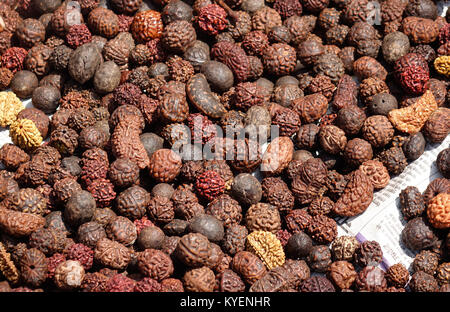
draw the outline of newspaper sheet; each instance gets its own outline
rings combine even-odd
[[[437,169],[435,161],[437,156],[440,151],[450,146],[450,136],[449,136],[440,144],[428,145],[423,155],[418,159],[410,163],[406,168],[399,176],[392,178],[388,185],[383,189],[375,193],[372,203],[364,213],[355,217],[338,219],[338,224],[339,236],[344,235],[355,235],[359,241],[370,240],[375,240],[380,243],[384,256],[382,267],[386,268],[395,263],[402,263],[408,268],[414,258],[414,254],[402,244],[400,236],[402,230],[406,222],[401,215],[398,196],[401,191],[408,186],[415,186],[422,192],[425,190],[429,182],[441,176]]]

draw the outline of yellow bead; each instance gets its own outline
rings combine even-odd
[[[41,145],[43,139],[41,135],[39,130],[33,121],[28,119],[20,119],[15,121],[11,124],[9,133],[12,140],[15,145],[17,145],[23,149],[28,150],[32,149]]]
[[[450,56],[446,55],[445,56],[441,56],[435,59],[434,64],[434,66],[436,70],[439,74],[445,75],[446,77],[450,77]]]
[[[264,263],[269,270],[276,267],[283,265],[285,261],[285,256],[284,251],[282,245],[280,241],[275,234],[265,231],[255,231],[247,236],[247,250],[257,255]]]
[[[0,92],[0,127],[6,127],[10,125],[17,119],[17,114],[25,108],[21,100],[12,92],[6,91],[2,91],[4,92]]]

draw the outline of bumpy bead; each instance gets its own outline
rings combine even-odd
[[[226,28],[227,24],[227,13],[223,8],[216,4],[211,4],[201,8],[198,13],[197,22],[200,28],[204,31],[210,35],[215,35]]]
[[[270,46],[264,51],[262,56],[265,67],[270,73],[280,76],[290,74],[294,70],[296,63],[296,52],[294,48],[286,44],[281,43],[277,43]]]
[[[24,188],[10,195],[8,199],[9,204],[9,208],[17,211],[42,215],[44,214],[46,207],[46,203],[44,197],[37,191],[33,189],[29,188]]]
[[[136,14],[133,21],[131,25],[131,31],[134,38],[138,41],[146,42],[152,39],[160,38],[162,35],[164,26],[159,12],[152,10],[146,10],[148,11],[143,11]]]
[[[161,41],[164,46],[171,51],[183,53],[189,46],[193,44],[197,37],[195,30],[192,25],[192,24],[187,21],[183,20],[178,20],[169,24],[165,27]]]
[[[450,194],[446,193],[441,193],[436,196],[432,198],[430,202],[428,203],[427,212],[428,219],[432,225],[436,228],[441,229],[450,228],[450,215],[449,211],[450,207]]]
[[[285,257],[283,249],[281,243],[278,239],[273,233],[262,231],[255,231],[247,236],[247,248],[251,251],[255,253],[264,263],[269,270],[275,267],[283,265],[285,261]]]
[[[24,66],[24,61],[26,57],[28,52],[24,48],[16,47],[11,47],[6,50],[3,54],[1,58],[3,66],[9,69],[12,73],[16,73],[18,71],[22,70]]]
[[[117,209],[119,213],[129,218],[138,219],[142,217],[145,213],[147,207],[150,201],[150,194],[142,188],[138,186],[132,186],[121,193],[117,196],[116,203]]]
[[[153,154],[150,159],[149,172],[151,176],[161,182],[167,182],[173,180],[177,176],[181,169],[182,164],[180,156],[171,150],[164,149],[160,149]]]
[[[0,94],[0,127],[6,127],[12,124],[16,119],[19,112],[23,110],[24,106],[21,100],[12,92],[2,91]]]
[[[280,26],[282,23],[281,18],[277,11],[267,6],[264,6],[264,7],[255,12],[252,17],[252,27],[254,30],[258,30],[263,31],[266,33],[268,33],[272,27],[276,26]]]
[[[436,70],[438,73],[447,77],[450,77],[450,56],[446,55],[442,56],[441,56],[435,59],[434,64],[434,66]]]
[[[16,121],[11,124],[9,134],[13,142],[13,143],[26,150],[32,149],[38,146],[42,143],[43,139],[41,134],[39,130],[36,126],[34,122],[28,119],[21,119]]]

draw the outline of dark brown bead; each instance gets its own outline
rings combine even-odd
[[[418,217],[409,221],[405,227],[402,231],[401,238],[404,244],[409,248],[413,250],[421,250],[432,246],[436,242],[437,238],[430,227],[424,222],[422,218]]]
[[[120,158],[111,163],[109,170],[109,177],[111,181],[115,186],[120,187],[127,187],[131,186],[137,182],[139,178],[139,167],[133,162],[126,158]]]
[[[114,269],[123,269],[127,267],[131,260],[131,253],[129,249],[123,245],[117,242],[105,238],[95,240],[98,241],[95,247],[94,256],[95,261],[98,261],[102,265]]]
[[[439,284],[439,285],[443,285],[448,284],[450,280],[450,276],[449,271],[450,273],[450,268],[448,262],[444,263],[442,263],[442,264],[438,266],[436,273],[436,279]]]
[[[93,215],[91,220],[100,224],[103,226],[105,226],[117,217],[116,213],[112,210],[108,208],[96,208],[94,211]]]
[[[66,234],[60,230],[52,229],[47,229],[43,228],[36,231],[31,234],[29,240],[29,244],[31,248],[35,248],[39,250],[45,254],[45,255],[50,256],[55,253],[59,253],[63,252],[63,251],[66,246]]]
[[[161,249],[163,245],[165,238],[164,232],[159,228],[154,226],[149,226],[142,229],[137,238],[136,244],[143,250],[148,249]]]
[[[91,220],[94,214],[96,208],[96,204],[94,199],[92,195],[86,191],[81,190],[74,192],[70,198],[67,202],[65,206],[64,215],[64,219],[70,224],[74,226],[78,226],[82,224]]]
[[[233,271],[229,269],[227,269],[220,275],[219,290],[223,292],[241,292],[245,290],[245,285],[239,275]]]
[[[325,34],[325,38],[327,43],[329,44],[341,46],[344,44],[345,40],[350,29],[348,26],[344,25],[335,25],[327,30]]]
[[[200,267],[207,263],[207,262],[211,256],[212,251],[211,244],[207,238],[203,235],[198,233],[190,233],[182,237],[176,248],[175,253],[178,259],[186,265],[190,267]]]
[[[0,188],[0,200],[3,200],[7,198],[11,195],[19,191],[19,186],[17,182],[12,178],[2,177],[0,177],[0,183],[1,181]],[[7,204],[7,202],[4,203]]]
[[[103,54],[106,61],[113,61],[123,70],[128,69],[128,63],[130,54],[135,45],[131,34],[123,32],[118,34],[115,38],[111,40],[106,43],[103,49]],[[122,72],[125,73],[125,71]]]
[[[241,275],[243,279],[246,283],[251,285],[262,277],[266,272],[266,268],[261,260],[257,256],[252,253],[245,251],[241,251],[234,256],[232,264],[233,270]]]
[[[20,70],[15,73],[13,79],[11,80],[10,87],[11,89],[19,98],[24,99],[31,97],[34,89],[38,87],[38,79],[35,73],[31,71],[27,70]]]
[[[214,289],[216,281],[215,276],[213,271],[207,267],[200,267],[202,268],[193,269],[186,272],[183,278],[184,286],[186,291],[195,292],[212,292]]]
[[[305,210],[307,209],[294,209],[286,215],[284,219],[285,219],[286,225],[289,230],[293,233],[297,233],[303,231],[305,232],[312,220],[312,216]]]
[[[141,187],[137,186],[133,186],[120,193],[117,197],[116,202],[116,206],[118,213],[128,218],[134,219],[138,219],[142,217],[145,213],[150,201],[150,194],[146,190]]]
[[[354,259],[357,264],[363,267],[373,265],[377,265],[381,262],[383,253],[379,244],[375,241],[365,241],[359,245],[355,252]]]
[[[334,205],[334,202],[329,198],[325,196],[321,197],[319,197],[313,200],[308,208],[308,212],[313,216],[318,215],[326,215],[330,213]]]
[[[168,67],[169,74],[171,79],[185,83],[194,75],[194,68],[192,64],[188,61],[181,58],[177,56],[172,56],[170,57],[169,57],[166,63]]]
[[[420,271],[413,274],[409,283],[409,286],[413,292],[434,292],[438,291],[439,287],[437,282],[433,276],[422,271]]]
[[[262,180],[263,197],[267,202],[275,206],[281,212],[287,212],[291,210],[294,206],[294,198],[286,183],[280,178],[276,177],[268,177]]]
[[[336,125],[340,128],[344,130],[347,135],[354,135],[358,133],[363,125],[366,118],[365,113],[361,109],[356,106],[349,106],[341,109],[338,113],[336,120]]]
[[[222,240],[224,235],[224,229],[222,221],[212,215],[202,214],[192,218],[189,223],[188,229],[190,232],[203,234],[207,237],[209,241],[214,242],[218,242]]]
[[[380,153],[378,156],[379,159],[388,170],[391,174],[397,175],[401,173],[405,169],[407,165],[407,161],[405,156],[401,148],[393,147]]]
[[[357,276],[357,272],[355,271],[354,267],[350,262],[344,261],[336,261],[331,264],[327,273],[328,278],[338,287],[342,290],[345,289],[350,289],[355,281]]]
[[[321,74],[329,77],[333,83],[337,83],[344,74],[345,70],[344,65],[340,58],[334,54],[326,53],[319,56],[316,61],[313,69],[316,74]]]
[[[373,158],[373,153],[372,148],[369,142],[359,138],[356,138],[349,141],[346,146],[344,152],[345,158],[348,163],[353,166],[359,166],[364,162]]]
[[[327,30],[339,24],[339,20],[340,18],[341,12],[339,11],[335,8],[323,8],[319,14],[318,18],[317,23],[320,28],[324,30]]]
[[[307,231],[315,241],[319,243],[326,244],[332,242],[336,238],[337,234],[337,226],[336,222],[332,219],[323,215],[317,215],[312,217],[311,221],[308,226]]]
[[[332,83],[330,78],[321,74],[319,74],[314,78],[312,79],[306,90],[306,92],[314,94],[315,93],[320,93],[328,99],[326,100],[331,100],[333,97],[335,89],[336,91],[336,86]]]
[[[166,26],[163,33],[162,40],[163,45],[168,49],[174,52],[184,52],[186,48],[190,46],[197,38],[195,30],[190,22],[183,20],[176,20]]]
[[[262,57],[265,68],[268,72],[278,76],[290,74],[294,70],[296,63],[296,58],[297,58],[295,50],[293,47],[286,44],[280,43],[275,43],[264,50]]]
[[[159,108],[159,112],[160,116],[166,122],[181,122],[185,120],[188,116],[189,112],[189,107],[185,97],[181,94],[175,93],[170,93],[163,96],[160,102]]]
[[[198,203],[198,198],[190,189],[183,185],[181,185],[176,189],[171,198],[173,202],[174,206],[175,213],[181,218],[187,220],[191,219],[194,216],[205,212],[203,206]]]
[[[21,149],[15,145],[9,143],[5,143],[0,149],[0,160],[1,162],[7,169],[12,170],[16,170],[20,165],[21,164],[26,162],[30,160],[30,156]]]
[[[88,18],[88,23],[92,31],[96,34],[103,36],[107,38],[113,38],[119,31],[119,20],[116,14],[112,11],[102,7],[98,7],[91,11]]]
[[[321,118],[326,112],[328,106],[328,102],[327,98],[320,93],[313,94],[302,97],[296,99],[291,102],[291,109],[299,114],[302,122],[307,123],[311,123]]]
[[[346,107],[353,107],[357,105],[358,88],[355,81],[348,75],[343,75],[339,81],[337,87],[332,104],[335,109],[339,111]]]
[[[174,219],[175,215],[175,211],[173,206],[173,202],[171,201],[169,197],[159,195],[155,195],[150,198],[147,209],[150,217],[155,221],[159,223],[164,223],[162,224],[168,223]]]
[[[425,199],[425,204],[428,205],[428,202],[434,197],[440,193],[448,193],[450,189],[450,181],[444,178],[438,178],[431,181],[424,192],[423,193],[424,201]]]
[[[54,185],[53,184],[54,192],[55,196],[57,200],[63,203],[66,203],[72,196],[75,193],[82,190],[81,186],[74,178],[70,177],[67,177],[60,180],[56,181]]]
[[[303,41],[298,47],[297,50],[297,55],[302,64],[306,66],[311,66],[317,61],[318,57],[324,53],[324,48],[321,42],[320,42],[316,40],[311,39]]]
[[[401,288],[405,286],[408,281],[410,276],[408,271],[403,264],[399,263],[391,266],[389,268],[386,272],[385,276],[388,283],[392,286]]]
[[[246,51],[248,55],[252,55],[261,56],[264,50],[265,49],[266,49],[269,44],[267,35],[264,32],[260,31],[252,31],[245,35],[242,44],[243,49]]]
[[[416,272],[422,271],[428,274],[433,275],[434,275],[438,266],[439,262],[439,255],[431,251],[427,250],[422,250],[421,252],[416,255],[412,264],[413,271]]]
[[[342,216],[354,216],[359,214],[365,211],[368,207],[372,201],[373,197],[373,185],[369,178],[359,169],[352,172],[348,177],[348,181],[340,198],[336,202],[333,211],[335,213]]]
[[[253,205],[248,209],[245,217],[246,223],[247,228],[251,231],[267,231],[275,233],[281,228],[281,222],[280,215],[277,209],[273,206],[269,204],[263,203],[260,203]]]
[[[269,31],[268,36],[270,42],[278,43],[282,43],[289,44],[291,41],[291,34],[288,28],[284,26],[275,26]]]
[[[362,291],[377,292],[381,292],[385,291],[387,286],[387,282],[385,278],[385,274],[383,270],[376,266],[367,266],[359,272],[355,283],[358,290]]]
[[[65,155],[72,155],[77,147],[78,145],[78,134],[73,130],[65,126],[60,126],[51,132],[50,139],[50,145],[54,146],[59,152]]]
[[[367,104],[372,102],[374,96],[380,93],[385,93],[389,92],[389,89],[385,82],[378,78],[370,77],[365,79],[361,82],[361,83],[359,87],[359,94],[364,103]]]
[[[109,223],[106,227],[106,233],[109,238],[122,244],[126,246],[134,244],[137,238],[137,234],[136,227],[127,217],[118,216]]]
[[[103,238],[106,238],[106,233],[102,225],[96,222],[92,221],[83,224],[78,228],[77,235],[78,241],[89,247],[94,248],[96,247],[97,242]]]
[[[438,154],[437,161],[436,160],[438,169],[442,175],[446,178],[450,178],[450,148],[448,148],[443,150]]]
[[[280,105],[284,107],[288,107],[291,105],[292,101],[304,95],[302,90],[300,89],[296,83],[283,83],[281,84],[276,86],[273,92],[272,99],[274,101]]]
[[[232,256],[239,252],[244,250],[245,246],[246,238],[248,234],[248,231],[246,227],[236,224],[234,224],[226,229],[224,239],[222,243],[222,247],[226,252]]]
[[[425,210],[425,204],[422,195],[417,188],[413,186],[409,186],[400,192],[400,202],[402,210],[403,217],[407,220],[420,216]]]
[[[441,107],[432,113],[426,122],[423,128],[423,133],[428,142],[435,143],[439,143],[443,141],[447,136],[450,131],[450,109],[445,107]]]
[[[235,198],[241,203],[245,205],[250,205],[255,204],[261,200],[262,194],[262,190],[261,185],[258,180],[249,174],[244,173],[237,175],[234,179],[232,186],[232,193]]]
[[[337,154],[342,151],[343,151],[347,143],[347,138],[344,131],[337,127],[333,125],[327,125],[320,128],[320,131],[318,136],[319,142],[322,148],[328,153],[333,154]]]
[[[313,246],[309,253],[307,257],[307,261],[311,269],[316,272],[320,272],[324,273],[328,271],[330,266],[332,262],[331,258],[331,254],[330,250],[327,246],[323,245],[316,245],[318,246]]]
[[[127,14],[132,14],[137,11],[141,7],[142,3],[142,0],[112,0],[111,3],[113,7],[118,11],[116,12]]]
[[[9,195],[8,200],[9,205],[8,208],[21,212],[30,213],[41,215],[43,215],[45,211],[46,207],[46,202],[43,196],[37,191],[33,189],[29,188],[25,188]]]
[[[316,23],[317,17],[312,15],[305,15],[301,16],[293,15],[285,20],[282,24],[289,29],[292,37],[292,43],[296,46],[301,42],[306,39],[307,35],[312,32],[314,28]]]
[[[335,289],[331,281],[324,276],[311,276],[302,282],[299,288],[301,292],[335,292]]]
[[[129,122],[131,118],[135,118],[136,123],[137,122],[136,126],[137,126],[141,129],[143,129],[145,125],[145,122],[141,112],[137,106],[125,104],[127,105],[122,105],[120,106],[116,109],[114,111],[111,115],[109,120],[109,124],[111,128],[115,128],[119,123],[123,121],[127,121]],[[124,99],[125,102],[129,99]]]
[[[405,15],[408,16],[417,16],[425,18],[434,19],[436,19],[438,13],[436,4],[429,0],[414,0],[409,2],[405,9]]]
[[[348,34],[347,41],[350,45],[355,46],[357,53],[362,56],[366,56],[377,57],[379,49],[381,46],[381,41],[377,39],[379,39],[379,35],[374,27],[367,23],[361,22],[356,22],[351,28]]]
[[[238,202],[228,195],[224,194],[215,199],[209,203],[206,211],[217,218],[222,221],[225,227],[229,227],[235,224],[239,224],[242,219],[242,209]]]
[[[386,69],[377,61],[373,58],[368,56],[363,56],[355,61],[353,64],[353,70],[356,75],[362,80],[371,77],[375,77],[384,80],[386,79],[387,73]]]
[[[29,48],[45,40],[45,28],[43,24],[38,20],[29,18],[24,20],[20,23],[16,29],[16,35],[19,40],[23,46]]]
[[[295,141],[298,148],[311,149],[315,146],[316,142],[316,138],[318,134],[320,129],[317,125],[313,124],[307,124],[300,127],[297,133]]]
[[[47,268],[48,260],[42,252],[35,248],[30,249],[26,250],[21,258],[19,263],[20,267],[21,275],[25,283],[33,287],[38,287],[42,285],[45,281],[47,277]]]
[[[386,116],[380,115],[375,115],[367,118],[364,122],[362,129],[362,133],[364,138],[374,147],[382,147],[388,144],[392,139],[394,135],[394,129],[392,125]]]

